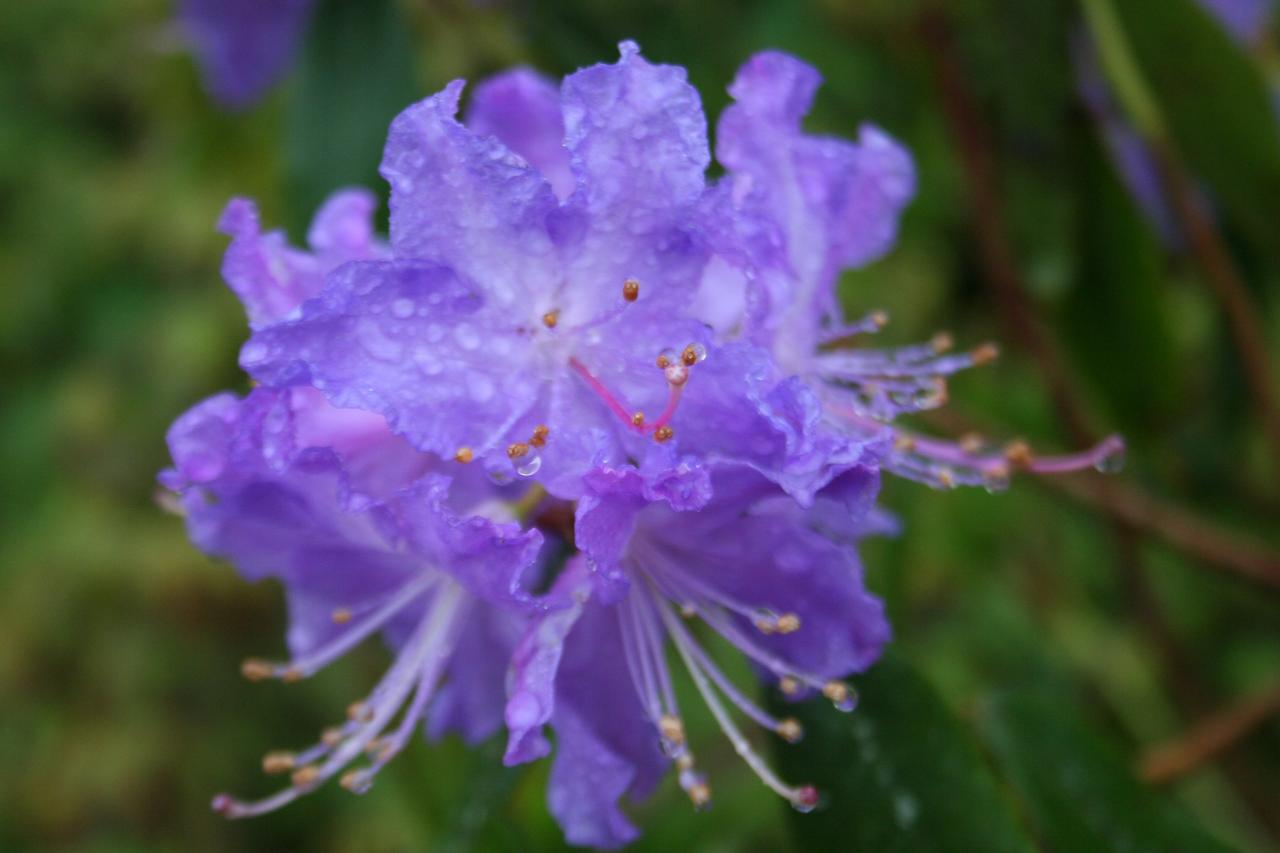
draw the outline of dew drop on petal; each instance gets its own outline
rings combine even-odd
[[[412,316],[414,312],[414,304],[412,300],[403,297],[397,299],[392,303],[391,310],[394,316],[401,319],[406,319]]]
[[[516,469],[518,474],[524,477],[530,477],[536,474],[540,470],[542,463],[542,456],[534,451],[522,457]]]

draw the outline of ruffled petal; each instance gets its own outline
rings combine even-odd
[[[626,667],[615,608],[589,603],[568,636],[557,677],[557,702],[552,720],[556,735],[556,751],[548,786],[548,804],[570,843],[605,848],[615,848],[635,839],[637,831],[617,805],[623,795],[635,800],[648,796],[670,763],[661,751],[651,723],[644,718]]]
[[[492,135],[538,170],[551,185],[559,199],[569,198],[576,183],[570,167],[568,150],[564,146],[564,127],[561,113],[559,89],[553,81],[527,68],[517,68],[491,77],[477,85],[472,94],[466,117],[466,125],[477,134]]]
[[[438,94],[408,108],[392,122],[380,171],[391,187],[391,242],[397,257],[427,260],[446,265],[474,281],[489,303],[500,309],[522,305],[531,320],[538,315],[526,308],[559,282],[558,263],[546,219],[557,207],[556,197],[543,175],[493,136],[477,134],[455,120],[464,82],[458,79]]]
[[[707,254],[689,212],[703,193],[709,156],[705,119],[696,90],[688,84],[684,68],[647,63],[634,43],[622,42],[620,61],[583,69],[565,79],[562,96],[566,139],[578,187],[558,219],[559,240],[569,261],[560,300],[567,322],[581,322],[620,304],[621,287],[628,278],[640,282],[640,298],[632,313],[647,312],[669,316],[693,298]]]
[[[550,596],[562,605],[537,616],[529,622],[511,658],[508,693],[504,718],[510,734],[503,763],[513,765],[538,759],[550,753],[551,746],[541,730],[550,721],[555,708],[555,683],[564,650],[564,640],[577,622],[590,595],[593,581],[588,572],[585,559],[578,557],[570,560],[555,583]]]
[[[786,54],[770,51],[756,55],[742,67],[729,91],[736,101],[721,116],[717,136],[717,157],[729,172],[711,210],[726,255],[745,254],[755,266],[787,273],[781,276],[761,274],[754,281],[772,307],[763,315],[784,345],[796,348],[809,347],[819,322],[835,310],[834,285],[839,270],[865,264],[884,254],[895,241],[900,215],[915,191],[915,169],[908,153],[884,132],[865,124],[856,143],[805,135],[800,127],[821,78],[814,69]]]
[[[575,520],[575,540],[578,547],[588,557],[591,570],[597,581],[597,594],[600,601],[611,604],[627,593],[629,582],[623,559],[633,534],[638,513],[651,503],[660,502],[676,511],[696,510],[707,503],[711,496],[710,477],[701,466],[681,465],[654,476],[646,476],[634,467],[596,467],[584,477],[585,494],[578,502]]]
[[[485,323],[481,299],[473,287],[447,268],[418,262],[394,261],[347,264],[332,275],[322,296],[305,304],[298,319],[265,329],[252,337],[241,352],[242,367],[269,387],[306,383],[319,389],[337,406],[375,411],[417,447],[450,458],[461,446],[473,447],[477,453],[493,449],[538,396],[537,383],[526,381],[528,341],[512,331],[505,334]]]
[[[371,193],[356,188],[335,192],[317,212],[308,234],[311,253],[289,247],[284,231],[262,232],[256,205],[248,199],[234,198],[226,207],[219,221],[219,230],[233,238],[224,257],[222,271],[223,277],[245,306],[252,328],[262,328],[290,316],[305,300],[317,294],[323,286],[326,273],[348,261],[370,259],[384,255],[385,249],[374,237],[372,221],[377,201]]]

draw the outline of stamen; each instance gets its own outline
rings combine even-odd
[[[942,354],[950,350],[954,345],[954,339],[950,333],[943,331],[934,335],[930,342],[930,346],[935,354]]]
[[[305,788],[313,784],[319,779],[320,771],[318,767],[314,765],[306,765],[293,772],[291,778],[292,783],[295,788]]]
[[[794,613],[784,613],[776,620],[776,630],[781,634],[790,634],[800,629],[801,623],[799,616]]]
[[[659,443],[664,443],[669,440],[674,436],[674,430],[668,425],[664,425],[654,430],[654,439]]]
[[[243,661],[241,665],[241,675],[248,680],[254,682],[265,680],[273,676],[275,671],[275,667],[267,661],[257,658],[250,658]]]
[[[470,447],[464,446],[458,449],[453,457],[455,461],[464,464],[471,462],[474,457],[473,451]]]
[[[634,427],[643,429],[645,422],[645,414],[641,411],[635,411],[631,417],[631,422]]]
[[[340,607],[333,610],[331,614],[331,620],[338,625],[343,625],[349,623],[352,617],[352,613],[350,609],[345,607]]]
[[[803,729],[800,723],[794,718],[785,718],[779,722],[775,730],[780,737],[790,744],[798,743],[803,737]]]
[[[548,328],[554,328],[558,325],[559,310],[553,310],[545,313],[542,317],[543,324]]]
[[[540,424],[535,427],[532,435],[528,442],[532,447],[539,448],[544,447],[549,433],[549,429],[546,425]]]
[[[515,460],[527,455],[530,451],[529,445],[525,443],[514,443],[509,445],[506,452],[509,458]]]
[[[665,601],[657,600],[655,603],[692,678],[713,716],[737,752],[762,781],[775,792],[794,804],[801,802],[806,799],[801,789],[790,787],[781,781],[753,749],[721,704],[683,639],[684,629]],[[689,795],[693,798],[694,794],[692,788]],[[709,798],[710,790],[705,794]]]
[[[981,366],[989,363],[995,360],[999,354],[999,348],[993,343],[988,342],[980,345],[971,352],[970,357],[974,366]]]
[[[262,764],[263,771],[268,774],[277,774],[292,771],[296,766],[296,757],[292,752],[282,751],[273,751],[268,753],[263,757]]]
[[[624,300],[628,302],[635,302],[638,298],[640,290],[640,283],[635,279],[627,279],[623,285],[622,292]]]
[[[801,686],[800,682],[792,676],[783,676],[778,683],[779,690],[786,696],[794,696],[799,693]]]
[[[354,702],[347,707],[346,714],[350,721],[360,723],[368,723],[372,718],[372,710],[363,702]]]

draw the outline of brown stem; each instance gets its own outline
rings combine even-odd
[[[1175,214],[1208,283],[1221,306],[1259,418],[1270,446],[1274,463],[1280,472],[1280,403],[1277,399],[1278,384],[1259,319],[1260,314],[1237,266],[1211,220],[1199,203],[1194,185],[1172,147],[1159,140],[1150,140],[1150,146]]]
[[[1280,555],[1261,544],[1226,531],[1190,512],[1164,503],[1130,484],[1118,481],[1100,483],[1095,478],[1079,476],[1053,477],[1037,481],[1043,486],[1066,495],[1089,508],[1099,510],[1109,517],[1160,540],[1209,566],[1271,588],[1280,588]]]
[[[1142,757],[1139,767],[1141,774],[1147,781],[1158,784],[1170,782],[1184,776],[1221,755],[1271,717],[1280,713],[1280,682],[1265,690],[1206,717],[1176,739],[1151,749]]]

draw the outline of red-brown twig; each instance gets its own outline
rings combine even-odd
[[[1206,717],[1174,740],[1150,749],[1139,762],[1139,772],[1146,781],[1158,784],[1170,782],[1187,775],[1199,767],[1214,760],[1274,715],[1280,714],[1280,682],[1267,689]]]
[[[1055,478],[1044,478],[1039,481],[1044,487],[1061,493],[1126,525],[1162,541],[1209,566],[1273,588],[1280,588],[1280,555],[1260,543],[1226,531],[1190,512],[1160,501],[1140,489],[1125,482],[1100,483],[1095,478],[1068,476]]]
[[[1235,262],[1210,219],[1198,201],[1195,188],[1173,149],[1159,140],[1149,140],[1150,145],[1174,212],[1206,280],[1221,306],[1261,424],[1271,450],[1273,462],[1280,473],[1280,404],[1277,400],[1280,385],[1271,366],[1271,358],[1259,320],[1260,315]]]

